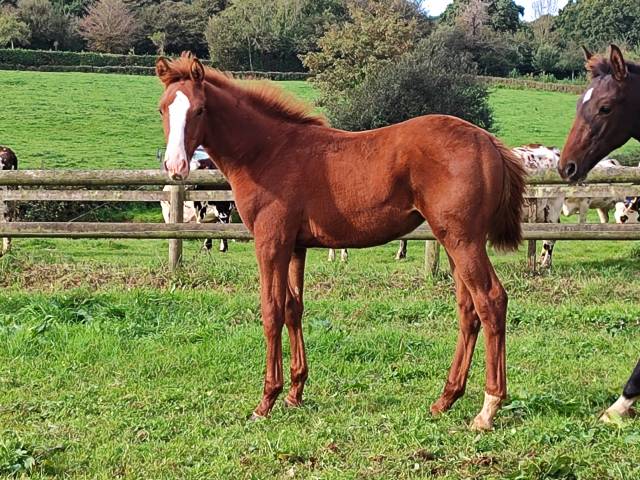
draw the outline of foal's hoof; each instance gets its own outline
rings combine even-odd
[[[266,420],[267,417],[260,415],[256,414],[258,413],[253,412],[248,421],[252,423],[255,422]]]
[[[447,403],[440,399],[433,403],[430,407],[430,412],[433,416],[437,416],[443,413],[448,410],[450,406],[446,404]]]
[[[302,401],[294,400],[287,397],[287,398],[284,399],[284,403],[285,407],[290,408],[297,408],[302,406]]]
[[[490,431],[493,429],[493,421],[489,419],[484,418],[479,415],[474,418],[474,420],[470,426],[470,430],[475,431],[481,432]]]

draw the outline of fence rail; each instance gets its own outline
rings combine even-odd
[[[182,224],[183,202],[191,200],[228,201],[234,199],[228,183],[219,171],[194,171],[185,182],[170,181],[164,172],[156,170],[95,170],[89,171],[67,170],[24,170],[19,171],[0,171],[0,187],[30,187],[18,189],[6,188],[0,190],[0,203],[11,201],[30,201],[169,202],[174,223],[167,224],[155,223],[53,222],[0,222],[0,236],[17,237],[98,238],[146,239],[169,239],[169,256],[171,270],[178,268],[182,255],[182,240],[210,237],[232,239],[251,239],[251,233],[241,224]],[[527,179],[528,187],[526,196],[533,200],[561,195],[580,198],[640,196],[640,168],[618,167],[599,170],[590,174],[588,185],[566,185],[555,170],[543,170],[532,173]],[[640,224],[568,224],[524,223],[523,228],[524,238],[530,241],[529,252],[533,241],[546,239],[567,240],[640,240]],[[432,232],[427,226],[422,226],[401,238],[409,240],[428,240],[427,262],[433,272],[438,267],[438,253]],[[165,191],[146,189],[122,189],[122,187],[170,185]],[[189,185],[198,185],[211,190],[189,190]],[[119,189],[96,189],[96,187],[119,187]],[[60,188],[76,186],[84,189]]]

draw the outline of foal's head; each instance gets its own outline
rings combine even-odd
[[[562,153],[558,168],[560,174],[565,180],[578,181],[584,178],[587,174],[601,159],[639,133],[638,110],[637,75],[640,71],[638,65],[626,63],[618,46],[612,45],[609,58],[595,56],[585,49],[586,67],[591,77],[591,82],[585,94],[578,99],[577,115]]]
[[[164,160],[164,165],[170,177],[175,180],[186,179],[189,173],[189,162],[197,147],[203,143],[204,135],[204,114],[205,106],[204,83],[205,73],[204,68],[197,58],[192,57],[190,53],[186,53],[172,63],[165,58],[159,58],[156,64],[156,73],[165,86],[165,90],[160,100],[159,110],[162,116],[165,139],[167,143]],[[183,75],[188,68],[188,75]]]

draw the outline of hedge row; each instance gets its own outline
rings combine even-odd
[[[154,67],[157,57],[153,55],[126,55],[104,54],[88,52],[75,52],[36,50],[18,49],[0,49],[0,64],[13,65],[19,65],[35,67],[48,66],[91,66],[96,67],[117,66],[121,67],[128,66],[141,66]]]
[[[534,90],[557,92],[576,94],[582,94],[586,90],[584,86],[578,85],[555,83],[549,83],[523,79],[480,76],[479,79],[491,86],[500,86],[513,89]]]
[[[52,51],[17,49],[0,49],[0,69],[9,70],[25,70],[59,72],[79,72],[112,73],[139,75],[153,75],[157,56],[151,55],[120,55],[85,52],[74,52]],[[241,72],[232,72],[236,77],[266,78],[274,80],[305,80],[310,74],[303,72],[267,72],[243,71]],[[209,60],[202,60],[205,65],[209,64]]]

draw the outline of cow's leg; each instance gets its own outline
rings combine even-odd
[[[398,260],[406,258],[407,252],[407,240],[400,240],[399,248],[396,254],[395,259]]]
[[[221,239],[220,242],[219,251],[225,253],[223,252],[227,252],[228,248],[228,244],[227,239]]]
[[[11,247],[12,241],[10,237],[3,237],[3,241],[2,250],[1,254],[4,255],[8,253],[10,251]]]
[[[632,374],[624,388],[623,393],[614,404],[610,406],[600,418],[603,422],[611,422],[612,418],[616,416],[624,417],[629,415],[631,408],[635,401],[640,398],[640,360],[639,360]]]
[[[463,395],[466,387],[467,378],[478,334],[481,324],[475,309],[472,298],[463,281],[457,273],[453,260],[449,257],[450,266],[455,281],[458,317],[459,321],[459,330],[456,349],[446,384],[440,397],[430,408],[432,414],[438,414],[449,409],[457,399]]]
[[[290,366],[291,388],[284,402],[289,406],[299,406],[302,402],[304,385],[308,374],[308,370],[304,344],[302,324],[304,271],[306,254],[306,249],[295,249],[289,264],[288,279],[288,284],[285,308],[285,323],[287,327],[290,343],[291,359]]]
[[[552,265],[552,261],[553,251],[555,244],[556,240],[543,240],[543,249],[539,260],[541,268],[551,269]]]
[[[600,223],[608,223],[609,221],[609,209],[599,208],[598,207],[597,212],[599,217]]]
[[[208,252],[212,249],[212,239],[210,238],[208,238],[204,241],[202,249]]]
[[[346,262],[348,259],[348,250],[346,249],[341,249],[341,256],[340,258],[342,262]]]
[[[274,237],[269,233],[271,229],[271,225],[267,228],[261,225],[255,225],[256,239],[256,254],[260,270],[260,286],[262,321],[266,345],[266,369],[262,399],[252,415],[252,419],[257,419],[268,415],[283,387],[282,358],[282,347],[281,338],[285,317],[285,305],[288,286],[288,269],[293,250],[292,242]],[[276,233],[287,233],[280,231]]]
[[[335,249],[330,248],[328,252],[328,261],[332,262],[335,261]]]

